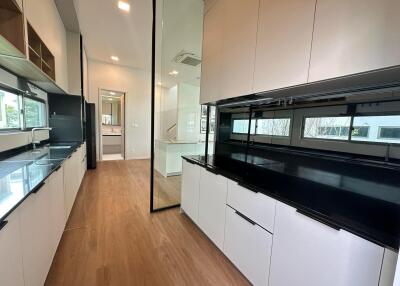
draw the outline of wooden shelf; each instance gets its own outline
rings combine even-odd
[[[35,64],[39,68],[48,76],[53,80],[55,80],[55,60],[53,55],[30,24],[28,21],[28,34],[29,56],[29,60]]]
[[[0,54],[19,57],[24,57],[25,55],[24,23],[23,15],[19,8],[13,0],[0,0]]]

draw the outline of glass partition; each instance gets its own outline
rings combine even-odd
[[[181,174],[182,170],[182,156],[188,156],[205,155],[207,122],[211,122],[209,129],[215,130],[215,108],[213,120],[208,121],[208,107],[199,105],[200,99],[201,54],[202,46],[203,10],[203,0],[170,0],[166,1],[156,0],[156,6],[154,50],[153,58],[155,67],[154,74],[153,115],[153,140],[151,209],[153,211],[180,205]],[[212,154],[213,146],[209,146],[208,152]],[[213,136],[209,136],[209,140],[213,141]]]

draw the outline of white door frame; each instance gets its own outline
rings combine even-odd
[[[121,156],[122,154],[124,161],[126,158],[126,100],[125,102],[127,93],[123,91],[114,90],[114,89],[103,88],[99,88],[98,91],[98,127],[99,133],[98,131],[99,141],[99,161],[103,161],[103,155],[102,124],[102,98],[101,91],[105,91],[114,92],[122,94],[121,99],[121,106],[122,128],[121,132],[123,137],[122,144],[122,149]]]

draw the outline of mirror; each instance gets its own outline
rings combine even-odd
[[[102,95],[102,124],[105,125],[120,126],[121,124],[121,97],[119,96],[107,95]]]

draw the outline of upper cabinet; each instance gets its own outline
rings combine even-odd
[[[24,27],[24,19],[22,11],[22,1],[16,2],[12,0],[2,0],[0,3],[0,55],[10,56],[14,57],[25,58],[25,48]]]
[[[315,25],[310,70],[310,82],[368,71],[392,66],[400,64],[400,34],[398,30],[400,26],[400,0],[318,0],[315,19]]]
[[[261,0],[260,5],[258,27],[256,56],[254,76],[254,93],[307,83],[307,81],[312,40],[314,14],[316,1],[314,0],[290,0],[286,1],[276,0]]]
[[[203,56],[202,71],[201,96],[200,103],[205,103],[238,96],[252,93],[252,89],[257,31],[259,0],[217,0],[205,14],[204,23]]]
[[[65,91],[68,91],[68,71],[67,48],[67,36],[65,27],[62,21],[56,6],[53,0],[24,0],[24,10],[26,19],[44,43],[50,53],[54,56],[55,66],[54,74],[56,84]]]

